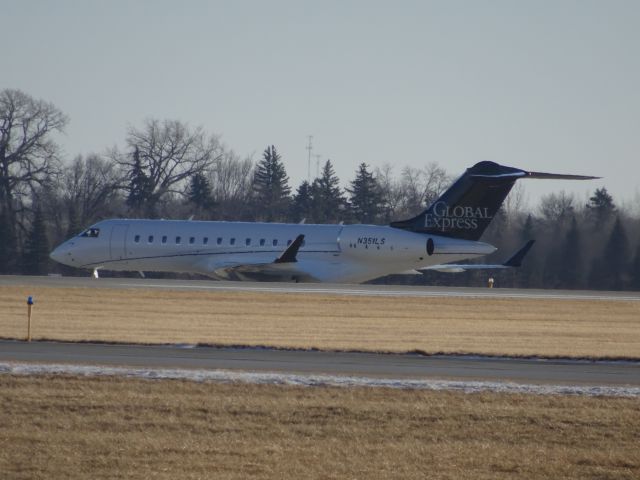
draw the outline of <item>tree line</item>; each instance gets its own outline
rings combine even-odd
[[[46,274],[52,272],[73,273],[49,262],[48,253],[52,247],[99,220],[118,217],[281,222],[384,224],[418,214],[449,186],[454,178],[437,163],[428,163],[424,168],[406,167],[399,169],[389,164],[374,168],[362,161],[344,189],[330,159],[326,161],[318,177],[292,188],[281,156],[274,145],[267,146],[258,160],[241,156],[222,144],[218,136],[176,120],[151,119],[127,129],[123,148],[115,147],[104,152],[79,155],[70,160],[64,158],[54,136],[64,131],[69,118],[54,105],[15,89],[0,90],[0,273]],[[483,238],[498,247],[502,256],[533,237],[538,242],[520,270],[496,273],[496,285],[553,288],[640,289],[640,218],[634,213],[617,205],[605,188],[596,189],[586,203],[564,192],[545,195],[534,209],[525,206],[523,188],[517,184]],[[408,277],[390,276],[378,282],[473,285],[485,282],[488,272],[470,272],[456,275],[432,273]]]

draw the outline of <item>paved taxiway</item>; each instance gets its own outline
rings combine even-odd
[[[29,286],[131,289],[161,289],[176,290],[274,292],[281,293],[307,293],[367,296],[449,297],[539,299],[596,300],[640,301],[640,292],[615,292],[550,290],[448,287],[350,284],[309,284],[254,282],[235,282],[204,280],[167,280],[135,278],[106,278],[94,279],[87,277],[69,277],[51,276],[47,277],[25,276],[0,276],[0,287],[22,285]]]
[[[603,362],[448,356],[424,356],[412,354],[385,354],[342,352],[298,351],[244,348],[223,348],[184,346],[153,346],[73,343],[0,341],[0,362],[39,363],[157,368],[216,369],[262,372],[359,376],[385,378],[400,378],[464,380],[484,380],[535,384],[594,385],[619,385],[640,386],[640,362]]]

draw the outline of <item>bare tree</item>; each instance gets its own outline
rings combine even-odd
[[[407,166],[402,169],[400,180],[400,187],[403,195],[402,204],[402,216],[417,214],[416,213],[425,208],[425,200],[423,186],[423,172],[419,169]]]
[[[251,213],[247,211],[252,190],[251,188],[253,177],[254,162],[250,157],[242,158],[230,150],[225,152],[215,160],[208,173],[214,199],[218,206],[223,219],[229,220],[246,218]]]
[[[0,242],[6,242],[10,245],[16,245],[18,233],[16,226],[24,230],[24,209],[34,191],[43,186],[59,171],[58,146],[51,138],[51,134],[56,131],[61,132],[67,123],[67,117],[54,105],[43,100],[37,100],[19,90],[5,89],[0,92],[0,213],[5,224],[3,228],[4,237]],[[15,256],[15,252],[4,252],[10,256]]]
[[[433,161],[421,169],[410,167],[406,167],[402,170],[400,182],[400,187],[404,195],[403,202],[403,215],[414,215],[424,209],[434,201],[446,188],[451,183],[451,179],[447,174],[445,170]]]
[[[517,182],[505,199],[502,209],[504,210],[506,222],[509,225],[520,220],[524,217],[524,213],[527,209],[527,199],[525,189],[522,183]]]
[[[386,223],[398,218],[396,218],[402,200],[402,193],[399,187],[399,183],[394,176],[393,167],[390,163],[386,163],[374,170],[374,176],[380,187],[383,202],[381,216]]]
[[[209,168],[222,153],[222,147],[216,135],[207,136],[201,127],[192,129],[186,124],[176,120],[164,120],[148,119],[140,130],[131,126],[128,131],[126,142],[131,153],[137,150],[141,167],[148,182],[148,196],[146,200],[147,213],[154,214],[156,206],[165,194],[184,194],[186,180],[198,173],[202,173]],[[115,148],[110,154],[121,166],[127,176],[137,167],[133,155],[120,153]]]
[[[434,202],[446,188],[450,185],[452,180],[444,168],[440,167],[437,162],[431,162],[422,169],[425,183],[423,188],[424,194],[424,204],[427,206]]]
[[[91,154],[85,157],[79,156],[75,158],[71,165],[64,169],[60,179],[59,185],[68,209],[76,208],[77,221],[81,226],[85,226],[95,220],[116,214],[119,202],[118,193],[119,175],[115,164],[95,154]]]
[[[539,206],[540,213],[547,225],[553,228],[562,227],[569,221],[576,211],[576,204],[575,197],[563,190],[558,193],[552,193],[542,197]]]
[[[98,220],[124,214],[124,200],[119,189],[119,173],[116,164],[96,154],[91,154],[85,157],[78,155],[70,165],[66,165],[58,176],[43,188],[36,191],[34,196],[46,216],[47,222],[53,227],[51,240],[56,243],[77,233],[83,228]]]

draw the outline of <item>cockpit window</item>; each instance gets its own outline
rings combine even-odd
[[[100,229],[98,228],[89,228],[89,229],[85,231],[78,236],[83,237],[95,238],[99,237]]]

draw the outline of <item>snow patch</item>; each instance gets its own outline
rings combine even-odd
[[[114,376],[148,379],[178,379],[198,382],[243,383],[316,387],[330,386],[339,387],[375,387],[440,391],[458,391],[467,393],[488,392],[551,395],[609,396],[618,397],[640,397],[640,387],[622,386],[549,385],[525,384],[506,382],[433,380],[425,379],[395,379],[354,376],[311,375],[252,372],[240,372],[224,370],[203,370],[152,368],[134,368],[55,364],[0,363],[0,374],[23,375],[43,375]]]

